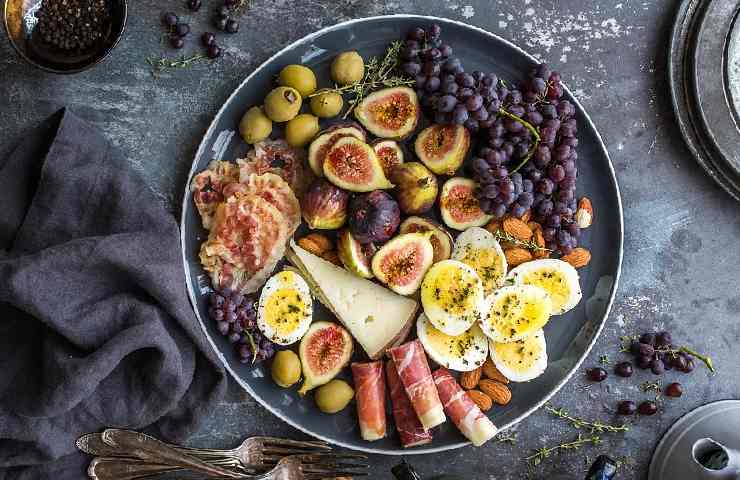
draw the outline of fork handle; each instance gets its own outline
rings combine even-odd
[[[187,468],[213,477],[234,478],[243,478],[243,475],[205,462],[197,458],[182,452],[154,438],[142,433],[128,430],[116,429],[108,429],[103,432],[102,436],[105,443],[119,448],[134,456],[149,462],[163,464],[173,467]]]
[[[95,480],[135,480],[144,478],[159,474],[182,470],[178,467],[167,465],[148,463],[143,463],[141,460],[109,457],[98,457],[93,459],[88,468],[87,472],[90,477]]]

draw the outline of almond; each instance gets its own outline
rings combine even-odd
[[[501,229],[501,224],[499,220],[495,219],[493,219],[487,224],[486,224],[484,228],[491,233],[494,234],[499,230]]]
[[[573,267],[578,268],[585,267],[590,262],[591,258],[591,253],[587,249],[578,247],[574,249],[568,254],[561,257],[561,261],[562,260],[572,265]]]
[[[527,209],[521,218],[521,219],[523,222],[528,224],[531,218],[532,214],[532,213],[531,209]]]
[[[504,384],[509,384],[509,379],[504,376],[496,367],[489,357],[485,362],[482,367],[483,375],[489,379],[497,381]]]
[[[482,379],[479,384],[479,389],[491,398],[494,403],[501,405],[506,405],[511,401],[512,395],[510,389],[505,384],[489,379]]]
[[[325,251],[321,256],[321,258],[341,267],[343,265],[340,259],[336,250]]]
[[[542,228],[538,226],[533,232],[533,236],[532,241],[540,248],[533,251],[534,258],[539,259],[548,258],[550,253],[546,248],[546,243],[544,237]]]
[[[493,402],[492,398],[482,392],[478,390],[469,390],[467,393],[470,399],[479,407],[481,411],[486,412],[492,408]]]
[[[593,213],[594,215],[592,204],[589,198],[583,197],[579,200],[575,216],[576,223],[581,230],[587,228],[593,223]]]
[[[502,226],[504,231],[512,236],[517,239],[523,241],[527,241],[531,238],[532,234],[531,230],[528,226],[526,222],[514,217],[508,217],[503,220]]]
[[[510,268],[515,267],[523,263],[533,260],[532,254],[527,250],[523,248],[519,247],[515,247],[504,250],[504,252],[507,263]]]
[[[477,387],[482,375],[482,367],[479,367],[474,370],[463,372],[460,377],[460,385],[465,389],[469,390]]]
[[[329,238],[319,233],[312,233],[298,240],[298,245],[304,249],[318,256],[322,256],[324,253],[333,249],[333,243]]]

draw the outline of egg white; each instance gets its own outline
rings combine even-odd
[[[433,265],[427,272],[421,285],[421,299],[424,312],[432,324],[439,330],[448,335],[454,336],[459,335],[466,331],[477,321],[481,319],[486,306],[485,297],[482,282],[473,268],[461,262],[454,260],[444,260]]]
[[[548,361],[546,341],[543,330],[539,329],[525,339],[510,343],[498,343],[491,340],[489,348],[490,357],[497,369],[507,378],[513,382],[525,382],[535,379],[544,373],[547,367]]]
[[[552,302],[548,293],[539,287],[528,285],[514,285],[501,288],[487,298],[487,314],[481,319],[481,328],[486,335],[495,342],[506,343],[522,340],[542,328],[549,320],[552,310]]]
[[[472,267],[477,273],[483,283],[485,294],[488,295],[503,285],[506,278],[507,266],[506,258],[500,245],[492,233],[480,227],[470,227],[457,237],[452,255],[452,259],[458,260]]]
[[[443,367],[457,371],[472,371],[484,363],[488,354],[488,339],[475,323],[469,330],[457,336],[451,336],[444,333],[433,326],[426,315],[422,313],[417,320],[417,335],[429,357]]]
[[[304,279],[294,271],[283,271],[270,278],[265,285],[261,293],[258,306],[257,325],[261,332],[272,342],[282,345],[290,345],[301,339],[308,329],[312,321],[312,300],[309,287]]]
[[[553,301],[553,314],[562,314],[574,308],[580,301],[582,297],[578,272],[571,264],[558,259],[541,259],[522,264],[513,269],[506,278],[513,283],[520,285],[534,285],[547,291]]]

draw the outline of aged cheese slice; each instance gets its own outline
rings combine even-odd
[[[371,359],[378,359],[390,348],[405,340],[414,322],[419,305],[416,300],[398,295],[382,286],[357,276],[341,268],[310,253],[291,241],[291,245],[287,255],[289,260],[303,273],[311,287],[316,290],[315,295],[345,326],[366,352]]]

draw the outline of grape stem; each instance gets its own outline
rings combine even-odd
[[[499,115],[507,117],[520,123],[531,132],[535,140],[535,141],[525,157],[522,160],[510,173],[514,173],[521,169],[532,157],[541,140],[539,133],[536,128],[531,124],[520,117],[509,112],[502,108],[497,111]]]

